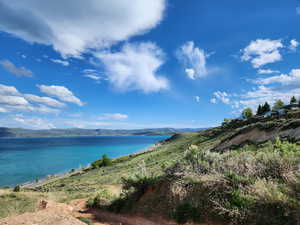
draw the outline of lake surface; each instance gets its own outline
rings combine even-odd
[[[100,158],[103,154],[107,154],[109,157],[114,158],[130,154],[144,149],[159,141],[166,139],[168,136],[131,136],[129,137],[78,137],[56,138],[24,138],[0,139],[0,186],[10,186],[46,177],[48,175],[66,172],[72,169],[76,169],[82,166],[87,166],[92,162]]]

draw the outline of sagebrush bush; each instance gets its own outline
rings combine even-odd
[[[192,206],[189,202],[184,202],[186,203],[182,203],[177,206],[174,213],[173,212],[173,217],[177,223],[182,224],[189,222],[203,222],[203,216],[201,210],[200,210],[196,207]]]
[[[135,175],[129,178],[123,179],[123,194],[121,198],[115,200],[110,206],[112,211],[119,212],[128,211],[134,208],[149,210],[158,213],[162,211],[150,205],[160,205],[164,207],[164,213],[168,214],[179,223],[203,221],[207,218],[236,225],[248,224],[281,225],[292,225],[300,224],[300,146],[277,138],[275,140],[258,145],[246,145],[230,151],[220,152],[213,152],[206,149],[201,149],[195,144],[188,145],[184,156],[171,166],[166,168],[163,176],[155,176],[147,174],[145,170],[145,161],[140,170],[141,174]],[[149,204],[146,207],[138,204]]]
[[[21,189],[20,185],[18,185],[14,187],[13,191],[16,192],[20,192],[21,190]]]
[[[105,189],[104,190],[98,191],[95,196],[94,196],[88,199],[87,206],[91,208],[104,208],[110,205],[113,200],[116,199],[116,196],[114,195],[109,191]]]

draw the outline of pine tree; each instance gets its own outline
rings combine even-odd
[[[296,100],[295,96],[293,96],[290,101],[290,104],[297,104],[297,98]]]
[[[261,115],[262,113],[262,107],[263,106],[259,105],[257,111],[257,115]]]
[[[271,111],[271,108],[269,104],[267,103],[269,102],[265,102],[265,103],[262,107],[262,114],[267,112]]]

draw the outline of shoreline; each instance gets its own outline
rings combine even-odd
[[[87,135],[69,136],[39,136],[29,137],[31,136],[25,137],[0,137],[0,140],[13,139],[40,139],[57,138],[72,138],[89,137],[152,137],[160,137],[158,136],[164,137],[171,136],[175,134],[176,133],[169,135],[160,135],[162,134],[157,135],[153,134],[154,135]]]
[[[87,166],[86,166],[76,169],[71,169],[70,171],[62,173],[54,174],[47,175],[47,177],[39,179],[38,182],[34,181],[29,181],[25,183],[14,185],[17,186],[19,185],[21,188],[30,189],[35,189],[42,186],[56,181],[61,179],[69,177],[73,175],[79,174],[89,169],[92,162]],[[144,149],[138,150],[137,152],[130,154],[122,156],[113,159],[116,159],[127,156],[131,155],[135,155],[136,156],[140,154],[143,154],[147,152],[153,151],[162,145],[161,144],[160,142],[157,142]],[[4,187],[0,187],[0,189],[2,188]]]

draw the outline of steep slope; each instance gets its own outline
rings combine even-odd
[[[226,125],[198,132],[176,134],[150,151],[119,158],[114,160],[111,166],[85,170],[39,187],[35,190],[39,193],[55,193],[63,196],[59,201],[69,201],[73,199],[89,198],[87,205],[94,210],[108,210],[115,213],[126,213],[126,215],[140,215],[151,218],[160,218],[171,219],[183,224],[187,222],[211,224],[221,224],[300,225],[300,149],[299,145],[300,131],[299,112],[295,112],[281,117],[261,118],[254,118],[242,121],[234,121]]]

